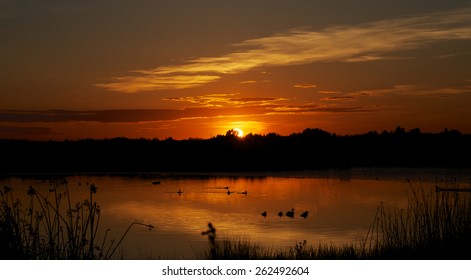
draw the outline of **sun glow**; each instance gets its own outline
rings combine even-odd
[[[233,128],[233,132],[234,131],[236,136],[242,138],[244,135],[243,129],[242,131],[240,128]]]

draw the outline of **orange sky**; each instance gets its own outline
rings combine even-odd
[[[0,16],[2,43],[0,47],[0,138],[63,139],[117,137],[143,138],[210,138],[237,126],[246,133],[264,134],[273,132],[284,135],[310,128],[319,128],[339,134],[389,130],[401,125],[407,129],[418,127],[425,131],[442,131],[445,127],[471,133],[471,9],[468,1],[430,1],[420,0],[378,1],[367,0],[357,1],[335,0],[323,1],[223,1],[210,0],[194,1],[110,1],[104,4],[93,1],[19,1],[2,0]]]

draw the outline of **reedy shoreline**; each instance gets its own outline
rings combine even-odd
[[[304,240],[287,249],[274,247],[268,248],[246,239],[216,239],[216,227],[212,225],[203,234],[208,235],[209,245],[207,250],[195,252],[195,259],[249,259],[276,260],[281,259],[292,260],[305,259],[318,260],[425,259],[447,260],[454,259],[470,259],[471,239],[471,192],[437,191],[433,188],[427,190],[422,187],[414,187],[409,181],[410,187],[407,193],[408,199],[406,207],[386,207],[380,202],[368,232],[362,241],[339,245],[309,244]],[[116,250],[130,229],[135,225],[143,225],[152,230],[153,226],[136,222],[131,223],[119,241],[107,239],[108,229],[100,239],[98,233],[100,217],[100,208],[92,198],[98,189],[92,183],[89,187],[89,197],[83,201],[74,204],[70,199],[66,181],[50,183],[49,194],[43,195],[31,187],[27,190],[30,198],[28,207],[23,210],[20,200],[13,196],[13,189],[7,186],[1,190],[0,235],[0,259],[112,259]],[[456,182],[452,181],[439,186],[442,189],[460,189]]]
[[[299,243],[288,249],[272,248],[266,248],[246,240],[225,239],[217,240],[215,233],[209,234],[210,248],[202,254],[205,259],[269,259],[276,260],[280,259],[293,260],[301,259],[316,260],[409,260],[417,259],[432,260],[470,259],[471,239],[471,192],[438,192],[433,189],[426,191],[423,187],[414,188],[409,181],[408,202],[406,208],[386,208],[381,201],[366,237],[361,242],[339,245],[328,245],[324,244],[310,245],[305,241]],[[459,189],[455,182],[449,182],[444,184],[443,189]]]

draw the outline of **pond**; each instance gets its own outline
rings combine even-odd
[[[93,174],[65,175],[72,201],[79,202],[89,197],[89,185],[94,184],[98,189],[93,199],[100,205],[101,217],[99,234],[102,238],[107,228],[111,229],[109,235],[118,241],[130,224],[135,221],[155,226],[152,230],[138,225],[133,226],[123,240],[115,257],[127,259],[191,259],[200,258],[202,251],[208,249],[208,239],[200,233],[207,230],[209,221],[217,229],[217,238],[226,238],[248,240],[263,246],[275,248],[287,248],[306,240],[308,245],[356,243],[365,237],[381,202],[388,207],[405,207],[412,187],[421,187],[432,192],[436,185],[444,186],[455,179],[463,188],[471,185],[471,170],[413,169],[354,169],[342,171],[313,171],[305,172],[241,174],[113,174],[103,175]],[[16,195],[24,194],[30,185],[47,195],[50,184],[46,175],[24,176],[2,177],[1,184],[12,187]],[[294,217],[288,217],[285,213],[294,209]],[[307,217],[300,216],[307,210]]]

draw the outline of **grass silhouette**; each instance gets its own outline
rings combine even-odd
[[[93,200],[98,188],[93,184],[89,185],[89,197],[81,202],[73,203],[69,195],[69,191],[66,180],[58,182],[51,182],[48,195],[42,194],[31,186],[28,188],[29,204],[25,209],[22,208],[21,201],[13,195],[14,190],[10,187],[4,186],[0,193],[0,259],[54,259],[58,260],[77,259],[111,259],[124,238],[132,226],[138,224],[152,229],[154,226],[135,222],[131,223],[118,242],[114,240],[107,241],[109,229],[105,233],[103,238],[99,239],[98,234],[100,215],[100,206]]]

